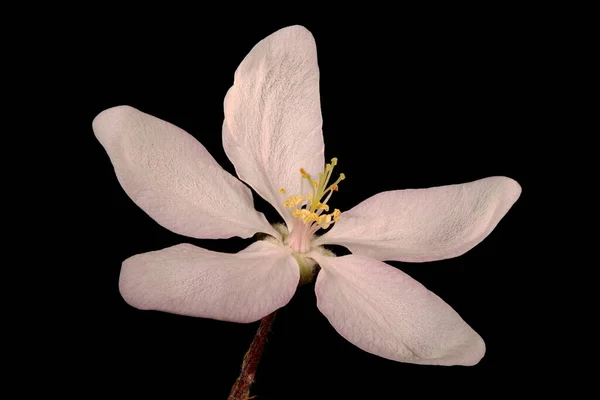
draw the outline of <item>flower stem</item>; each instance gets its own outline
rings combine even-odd
[[[244,357],[240,374],[232,388],[228,400],[246,400],[250,399],[249,395],[250,387],[253,383],[256,372],[263,353],[267,338],[275,317],[275,311],[273,313],[261,319],[260,325],[256,334],[247,352]]]

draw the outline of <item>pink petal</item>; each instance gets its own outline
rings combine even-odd
[[[375,195],[346,212],[342,212],[340,219],[331,230],[316,240],[315,245],[336,244],[345,246],[353,253],[367,256],[380,260],[393,260],[409,262],[421,262],[445,259],[462,255],[483,240],[490,233],[519,197],[521,192],[520,184],[510,178],[497,176],[462,184],[437,187],[425,189],[412,189],[383,192]]]
[[[279,30],[258,43],[241,63],[235,74],[234,84],[227,93],[224,104],[225,119],[223,127],[223,142],[226,153],[235,167],[238,176],[275,207],[291,229],[293,216],[281,205],[285,198],[278,190],[283,187],[289,194],[300,194],[301,168],[316,176],[324,168],[324,149],[319,90],[319,75],[315,42],[310,32],[301,26],[293,26]]]
[[[485,354],[485,344],[481,338],[449,305],[405,273],[382,262],[362,256],[350,255],[336,258],[323,256],[317,253],[310,253],[311,257],[317,261],[321,267],[316,283],[317,306],[339,334],[361,349],[388,359],[409,363],[439,365],[475,365]]]
[[[120,106],[103,111],[93,121],[94,133],[109,155],[118,179],[125,191],[134,202],[162,226],[176,233],[197,238],[228,238],[234,236],[246,238],[257,232],[264,232],[280,237],[268,223],[263,214],[255,211],[251,192],[243,183],[221,168],[204,147],[190,135],[178,127],[128,106]]]
[[[258,241],[236,254],[214,252],[187,244],[181,244],[158,251],[136,255],[124,261],[120,277],[120,291],[123,297],[130,305],[143,310],[155,310],[184,315],[236,322],[253,322],[269,314],[288,303],[294,294],[299,281],[299,267],[289,249],[264,241]]]

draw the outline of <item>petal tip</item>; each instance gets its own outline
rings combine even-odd
[[[505,176],[501,176],[497,179],[501,180],[501,184],[504,190],[504,192],[511,205],[515,203],[519,198],[522,192],[522,188],[520,184],[516,180]]]
[[[473,366],[479,363],[484,356],[486,352],[486,346],[484,341],[480,335],[476,334],[476,337],[470,347],[465,353],[461,361],[456,364],[466,366]]]
[[[439,358],[431,359],[425,358],[419,363],[429,365],[452,366],[474,366],[478,364],[486,354],[486,346],[484,341],[480,335],[474,331],[471,330],[467,338],[459,345],[448,350],[448,353]]]
[[[292,25],[280,29],[271,34],[267,39],[284,42],[288,43],[288,46],[292,46],[292,44],[297,44],[302,43],[306,44],[310,43],[310,47],[316,47],[315,39],[311,32],[305,27],[301,25]]]
[[[130,264],[130,260],[136,256],[133,256],[123,261],[121,268],[118,285],[121,296],[126,303],[136,308],[139,308],[138,303],[132,293],[132,289],[131,282],[128,265]]]
[[[295,24],[297,25],[293,25],[282,28],[279,32],[287,32],[294,33],[298,35],[308,35],[312,37],[312,33],[305,27],[303,25]]]
[[[99,113],[94,119],[92,123],[92,127],[96,130],[96,128],[101,128],[111,121],[119,120],[126,116],[139,111],[131,106],[125,105],[121,105],[106,109]]]
[[[518,198],[519,198],[522,192],[522,188],[520,184],[515,180],[511,178],[505,178],[509,180],[509,185],[511,189],[512,196],[515,202]]]
[[[92,122],[92,128],[97,139],[104,144],[105,140],[116,131],[116,129],[123,120],[131,116],[140,112],[140,111],[130,106],[124,105],[117,106],[104,110],[97,115]]]
[[[118,285],[119,291],[124,301],[129,305],[140,310],[150,310],[152,308],[144,298],[144,290],[140,290],[144,283],[139,279],[144,277],[140,276],[138,267],[136,272],[136,266],[138,266],[139,268],[140,261],[144,262],[144,254],[153,254],[152,253],[146,253],[134,255],[123,261],[121,268]]]

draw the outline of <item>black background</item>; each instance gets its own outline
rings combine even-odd
[[[436,367],[397,363],[363,352],[339,336],[316,307],[313,285],[304,286],[278,315],[252,391],[260,399],[403,399],[413,396],[470,396],[488,398],[492,392],[512,391],[531,380],[529,356],[538,350],[528,331],[536,314],[525,294],[524,269],[530,268],[529,206],[536,106],[544,71],[539,66],[539,54],[546,45],[544,35],[518,13],[504,15],[482,12],[477,18],[439,15],[405,16],[402,21],[382,22],[366,18],[358,22],[289,18],[241,23],[204,16],[194,24],[175,20],[119,18],[118,13],[90,28],[98,33],[90,37],[86,47],[93,47],[93,56],[85,61],[82,83],[88,124],[82,129],[86,192],[76,200],[86,227],[84,251],[90,256],[80,272],[80,292],[67,311],[75,321],[83,321],[72,334],[77,340],[78,378],[89,391],[134,395],[166,393],[168,398],[225,399],[239,372],[241,360],[259,324],[236,324],[133,309],[123,301],[117,289],[121,262],[132,255],[186,242],[216,251],[235,252],[245,248],[252,240],[198,240],[176,235],[158,225],[129,199],[118,183],[106,152],[92,134],[91,121],[101,110],[125,103],[179,126],[197,138],[227,171],[236,174],[221,145],[222,103],[237,66],[255,43],[281,27],[301,23],[315,35],[319,60],[326,158],[339,157],[339,170],[347,175],[332,203],[344,211],[383,190],[427,187],[465,182],[495,175],[509,176],[522,184],[522,196],[487,239],[460,258],[421,264],[393,263],[448,302],[486,340],[487,354],[475,367]],[[255,194],[255,204],[272,222],[278,215]]]

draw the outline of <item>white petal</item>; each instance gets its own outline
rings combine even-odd
[[[226,153],[235,167],[238,176],[275,207],[291,229],[293,216],[281,204],[286,198],[277,191],[283,187],[289,194],[299,194],[301,180],[300,167],[317,177],[324,167],[324,149],[319,90],[319,75],[315,42],[310,32],[300,26],[293,26],[279,30],[258,43],[241,63],[235,74],[234,84],[227,93],[224,104],[225,119],[223,127],[223,142]]]
[[[361,256],[351,255],[335,258],[311,252],[310,257],[315,259],[321,267],[315,287],[319,309],[328,319],[337,332],[356,346],[366,351],[391,360],[419,364],[446,365],[475,365],[485,354],[485,344],[479,335],[446,303],[419,283],[401,271],[382,262]]]
[[[339,220],[330,231],[315,240],[315,245],[336,244],[345,246],[353,253],[367,256],[380,260],[393,260],[409,262],[421,262],[445,259],[462,255],[487,237],[520,196],[521,188],[517,182],[509,178],[497,176],[462,184],[420,189],[397,190],[379,193],[364,201],[348,211],[342,213]]]
[[[197,238],[228,238],[234,236],[246,238],[257,232],[264,232],[280,237],[268,223],[263,214],[255,211],[251,192],[243,183],[221,168],[204,147],[190,135],[178,127],[128,106],[120,106],[103,111],[93,121],[94,133],[109,155],[118,179],[125,191],[134,202],[162,226],[176,233]]]
[[[236,322],[253,322],[271,313],[289,302],[296,290],[299,280],[299,267],[288,248],[278,246],[265,241],[258,241],[236,254],[217,253],[188,244],[181,244],[158,251],[136,255],[123,262],[120,279],[120,290],[123,297],[130,305],[143,310],[157,310],[177,314]]]

